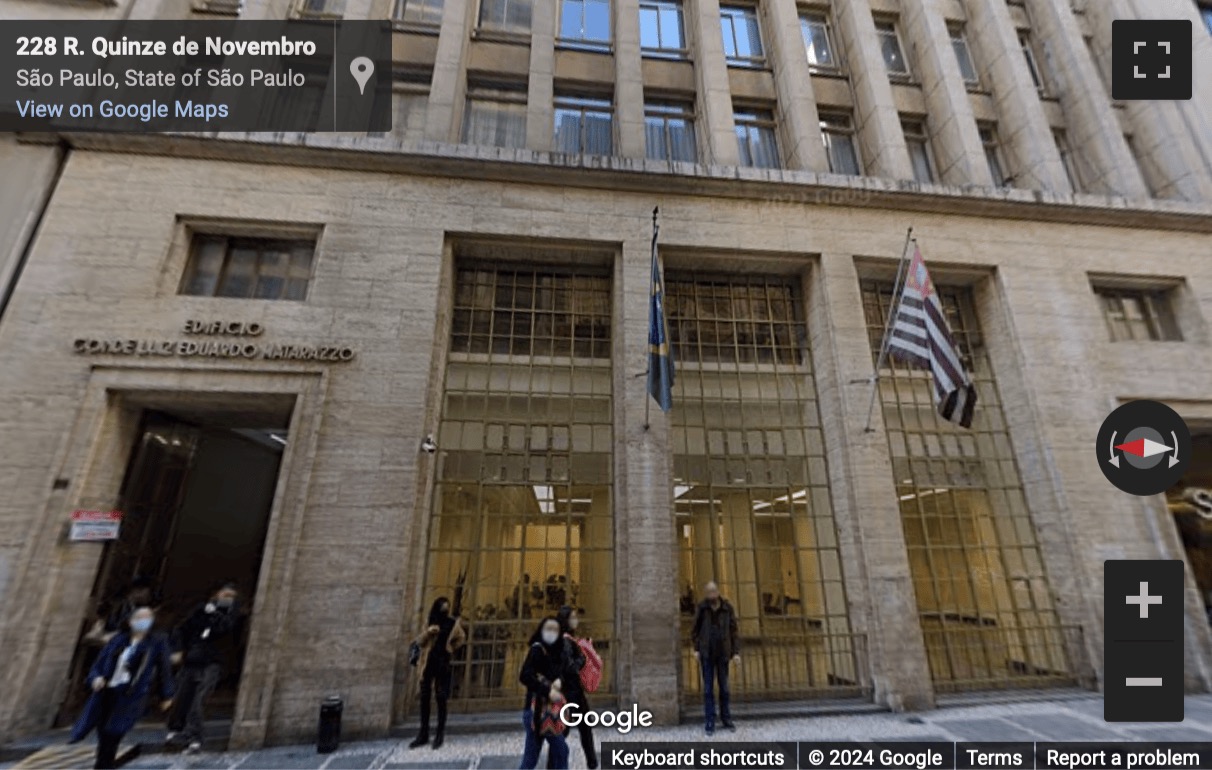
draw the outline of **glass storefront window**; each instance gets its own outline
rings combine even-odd
[[[609,274],[542,267],[467,266],[457,271],[451,354],[448,366],[438,452],[438,481],[430,529],[425,602],[444,594],[453,600],[470,627],[468,648],[455,663],[452,708],[512,708],[520,705],[522,691],[517,679],[529,638],[540,619],[565,604],[581,608],[583,633],[593,638],[606,663],[601,692],[610,692],[614,611],[613,526],[611,493],[612,433]]]
[[[732,276],[716,280],[669,275],[666,288],[671,337],[679,367],[671,416],[673,425],[675,518],[679,548],[684,687],[692,698],[701,692],[701,680],[689,646],[690,630],[704,583],[714,579],[738,612],[744,663],[732,672],[734,695],[759,698],[858,693],[865,688],[861,641],[851,631],[813,377],[807,352],[802,293],[796,279]]]

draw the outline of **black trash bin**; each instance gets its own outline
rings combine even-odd
[[[317,744],[317,752],[322,754],[331,753],[337,750],[340,740],[341,721],[343,709],[343,700],[338,695],[330,695],[322,701],[320,708]]]

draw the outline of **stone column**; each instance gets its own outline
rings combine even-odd
[[[789,168],[828,172],[828,161],[822,140],[818,114],[797,6],[793,0],[768,0],[761,7],[765,9],[771,57],[777,90],[785,163]]]
[[[851,621],[856,633],[864,636],[876,701],[898,711],[931,708],[935,701],[919,617],[882,413],[877,407],[871,419],[872,432],[865,432],[871,393],[870,385],[853,381],[871,377],[871,358],[851,353],[870,349],[859,278],[852,255],[826,252],[814,273],[808,309],[813,368],[816,372],[823,432],[829,464],[831,491],[849,598]],[[901,244],[889,242],[879,253],[895,253]]]
[[[685,4],[684,10],[688,35],[692,43],[692,56],[694,60],[699,104],[698,109],[700,127],[699,135],[706,143],[706,162],[716,165],[738,165],[739,151],[736,135],[728,70],[723,48],[718,0],[692,0]]]
[[[916,72],[919,78],[928,113],[927,125],[940,182],[953,185],[988,184],[988,169],[971,101],[951,42],[944,12],[939,6],[939,0],[903,0],[903,30],[916,52]]]
[[[1012,178],[1014,187],[1070,192],[1070,186],[1045,113],[1018,40],[1017,29],[1005,3],[980,0],[964,0],[970,22],[968,29],[976,45],[979,70],[991,81],[985,84],[993,93],[999,119],[998,136],[1006,152],[1004,172]],[[994,186],[1000,186],[1001,180],[991,180]]]
[[[644,100],[638,0],[615,0],[612,4],[614,12],[615,108],[618,143],[614,154],[626,157],[640,159],[646,157],[646,139],[644,129]]]
[[[1046,62],[1042,62],[1059,91],[1066,119],[1067,138],[1076,158],[1081,160],[1082,183],[1086,186],[1085,192],[1124,196],[1134,199],[1148,198],[1148,190],[1124,138],[1118,119],[1101,84],[1097,70],[1084,42],[1080,28],[1067,2],[1060,3],[1055,0],[1031,0],[1028,4],[1035,33],[1043,44]]]
[[[425,140],[439,142],[458,142],[467,87],[465,60],[470,32],[474,23],[472,4],[447,1],[444,6],[426,111]]]
[[[556,0],[535,0],[533,6],[526,136],[528,149],[539,151],[549,151],[553,150],[554,124],[554,74],[556,21],[558,9]]]
[[[847,56],[847,66],[855,98],[854,117],[862,163],[868,175],[897,179],[912,179],[913,175],[886,66],[881,53],[869,0],[855,0],[834,5],[838,32]]]
[[[635,703],[652,713],[659,724],[676,724],[679,719],[679,610],[677,588],[677,547],[673,517],[672,478],[668,417],[654,404],[649,407],[646,378],[634,376],[646,362],[650,284],[650,241],[642,235],[625,241],[616,270],[615,328],[619,330],[614,347],[615,455],[616,584],[618,591],[619,638],[630,640],[620,645],[613,664],[619,666],[620,703]],[[628,231],[644,233],[644,222]]]

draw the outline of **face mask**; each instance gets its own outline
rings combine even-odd
[[[546,630],[542,632],[542,639],[545,645],[552,645],[558,640],[559,636],[558,632]]]
[[[222,608],[227,609],[231,608],[234,604],[234,599],[230,598],[220,598],[216,603],[218,607]]]
[[[145,633],[149,631],[154,623],[153,619],[133,619],[130,624],[132,631],[136,633]]]

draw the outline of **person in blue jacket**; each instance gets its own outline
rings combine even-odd
[[[95,768],[114,768],[119,743],[145,713],[148,696],[158,679],[161,711],[166,711],[171,707],[174,691],[170,647],[164,634],[153,633],[154,615],[150,607],[139,607],[132,612],[128,620],[129,630],[120,632],[106,644],[99,654],[88,675],[88,681],[92,694],[72,730],[71,743],[82,741],[95,727],[98,737]]]

